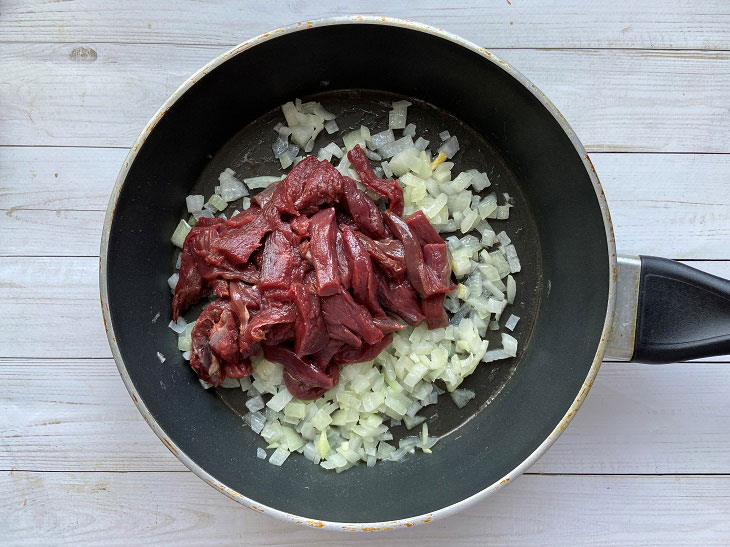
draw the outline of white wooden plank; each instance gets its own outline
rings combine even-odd
[[[5,418],[0,428],[0,469],[106,471],[178,471],[186,469],[162,444],[139,414],[123,384],[113,359],[88,359],[84,360],[0,360],[0,412]]]
[[[111,355],[106,338],[99,301],[98,284],[98,258],[21,258],[0,258],[0,299],[4,321],[0,330],[0,357],[107,357]]]
[[[11,210],[0,213],[0,256],[98,256],[103,221],[105,213],[101,211],[27,210]]]
[[[548,95],[563,112],[590,151],[730,152],[730,112],[726,106],[730,101],[730,52],[607,50],[498,50],[494,52],[510,61]],[[0,145],[67,145],[128,147],[163,101],[190,74],[226,48],[218,46],[128,45],[100,43],[89,45],[94,52],[82,61],[74,54],[75,44],[6,44],[0,53],[0,71],[16,85],[0,87],[0,102],[4,107],[0,112]]]
[[[4,1],[0,30],[0,40],[41,42],[108,41],[143,43],[171,42],[232,45],[285,24],[311,19],[356,13],[407,18],[445,28],[485,47],[608,47],[730,49],[730,17],[723,0],[712,0],[700,3],[677,0],[651,0],[637,3],[629,0],[587,4],[580,0],[482,3],[476,0],[446,3],[435,0],[417,2],[376,0],[365,3],[261,1],[238,3],[233,0],[203,4],[188,0],[177,2],[148,2],[137,0],[120,3],[100,3],[89,0],[35,3],[30,9],[25,1]]]
[[[659,366],[606,363],[584,405],[560,439],[530,471],[543,473],[626,474],[680,473],[686,474],[730,473],[730,363],[690,363]],[[185,469],[154,435],[135,408],[111,359],[71,360],[7,360],[0,360],[0,414],[6,418],[0,423],[0,470],[87,471],[177,471]]]
[[[98,279],[98,259],[91,257],[0,257],[0,301],[3,307],[3,327],[0,331],[0,357],[71,358],[110,357],[99,306]],[[730,261],[691,262],[693,266],[725,278],[730,278]],[[53,332],[48,332],[49,321],[52,321]],[[163,309],[161,320],[166,320]],[[40,337],[39,332],[48,334]]]
[[[56,147],[0,147],[0,209],[92,210],[101,211],[106,209],[109,195],[128,150],[121,149]]]
[[[730,176],[730,155],[605,154],[595,153],[590,156],[603,186],[609,204],[618,249],[620,253],[665,256],[677,259],[726,259],[730,250],[730,193],[726,190]]]
[[[651,254],[683,259],[730,259],[730,198],[726,189],[730,174],[730,155],[714,155],[615,154],[593,153],[591,157],[609,200],[619,251],[632,254]],[[93,212],[106,210],[108,196],[127,151],[116,149],[103,149],[0,147],[0,209],[11,209],[0,215],[0,255],[96,256],[98,252],[103,215]],[[24,237],[17,236],[21,229]]]
[[[598,476],[563,477],[530,475],[521,478],[499,493],[470,508],[448,518],[408,529],[361,534],[306,529],[242,508],[189,473],[34,473],[12,472],[1,474],[0,483],[5,494],[0,501],[0,507],[6,518],[2,534],[6,545],[33,545],[48,543],[56,545],[157,545],[163,542],[176,545],[220,545],[235,544],[276,546],[309,544],[348,546],[382,545],[393,546],[487,545],[724,545],[730,531],[730,477],[631,477],[609,478]]]

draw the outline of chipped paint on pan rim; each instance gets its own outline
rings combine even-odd
[[[592,385],[601,363],[610,333],[616,295],[617,261],[614,235],[607,202],[594,168],[583,146],[566,120],[548,98],[530,81],[507,63],[483,48],[439,28],[402,19],[370,16],[348,16],[301,22],[276,29],[244,42],[215,58],[185,81],[163,104],[140,134],[129,153],[119,174],[111,194],[104,222],[100,253],[100,287],[102,312],[110,347],[121,376],[132,398],[143,417],[161,440],[178,459],[205,482],[250,509],[293,523],[320,529],[367,532],[400,528],[431,522],[463,510],[499,490],[524,472],[539,459],[565,429],[581,405]],[[127,372],[116,342],[108,305],[107,268],[107,255],[110,229],[120,191],[137,153],[157,123],[183,94],[204,76],[227,60],[257,45],[280,36],[313,28],[342,24],[366,24],[398,27],[422,32],[448,40],[480,55],[487,61],[496,64],[529,90],[553,116],[569,138],[581,158],[595,190],[603,218],[606,234],[609,260],[608,301],[602,334],[590,369],[574,401],[559,423],[538,448],[509,473],[493,484],[466,499],[433,512],[393,521],[355,523],[321,521],[294,515],[262,504],[226,486],[202,469],[171,441],[143,403]]]

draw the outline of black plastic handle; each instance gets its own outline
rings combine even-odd
[[[636,332],[633,361],[647,363],[666,363],[712,356],[730,354],[730,281],[706,273],[669,259],[641,255],[641,268],[636,321]]]

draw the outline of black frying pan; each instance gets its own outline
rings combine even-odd
[[[524,77],[486,51],[438,29],[398,20],[356,17],[301,24],[270,32],[221,56],[193,76],[160,109],[134,145],[112,193],[102,241],[100,279],[103,311],[113,355],[132,398],[157,435],[184,464],[213,486],[255,510],[318,527],[372,529],[425,522],[458,509],[500,488],[530,466],[562,432],[586,395],[608,347],[615,358],[665,362],[730,352],[730,283],[664,259],[617,257],[605,197],[584,149],[555,107]],[[273,173],[272,129],[280,104],[296,97],[318,100],[336,114],[342,132],[366,123],[372,130],[385,129],[391,100],[406,97],[414,103],[407,115],[429,139],[445,128],[458,136],[462,148],[455,169],[486,169],[495,189],[516,198],[512,216],[504,226],[519,251],[522,263],[514,312],[522,318],[515,333],[522,347],[516,358],[480,367],[463,385],[477,392],[477,399],[461,411],[446,398],[437,405],[438,420],[429,423],[430,432],[444,436],[431,455],[415,454],[398,463],[379,463],[373,470],[361,465],[337,475],[294,455],[280,468],[255,457],[261,441],[241,420],[243,402],[233,390],[204,391],[176,348],[176,338],[167,327],[171,298],[167,285],[174,253],[169,241],[189,193],[210,193],[225,166],[248,176]],[[161,366],[155,355],[159,351],[168,357]]]

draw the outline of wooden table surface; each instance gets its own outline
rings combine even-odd
[[[582,139],[599,174],[611,208],[620,253],[667,255],[721,276],[730,276],[730,6],[726,0],[615,0],[603,3],[569,0],[418,2],[258,2],[167,0],[24,2],[1,0],[0,5],[0,494],[0,544],[161,544],[330,545],[585,544],[730,544],[730,364],[727,357],[663,366],[605,363],[581,411],[559,441],[528,473],[500,493],[456,516],[421,527],[364,536],[299,528],[243,508],[197,479],[169,453],[141,418],[118,376],[103,330],[98,295],[98,247],[108,195],[127,150],[156,109],[185,78],[209,60],[242,40],[289,22],[352,12],[399,16],[441,26],[495,52],[525,74],[554,101]]]

